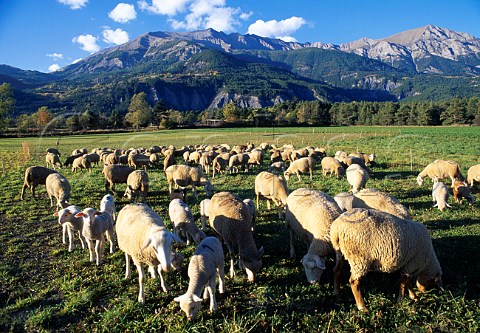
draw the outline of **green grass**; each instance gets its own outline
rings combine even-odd
[[[78,331],[123,332],[171,331],[176,332],[287,332],[304,330],[310,332],[478,332],[480,328],[480,241],[479,204],[454,203],[451,198],[452,208],[442,212],[431,207],[431,182],[427,180],[422,188],[416,184],[415,177],[424,166],[436,159],[453,159],[460,163],[464,175],[470,166],[480,163],[478,155],[480,129],[472,127],[413,128],[402,127],[334,127],[330,128],[284,128],[191,130],[53,137],[0,139],[0,159],[2,190],[0,194],[0,332],[74,332]],[[396,274],[371,273],[362,282],[365,300],[370,312],[366,315],[357,310],[348,282],[348,269],[343,274],[340,296],[333,296],[333,256],[326,260],[327,268],[319,284],[311,285],[307,282],[300,261],[289,259],[288,232],[273,210],[268,212],[262,200],[254,236],[256,244],[264,246],[263,267],[255,284],[248,284],[245,273],[237,269],[238,275],[232,280],[227,278],[226,294],[218,297],[219,310],[211,315],[206,302],[193,324],[188,321],[172,298],[185,292],[188,284],[187,271],[167,274],[166,279],[171,290],[164,294],[158,280],[146,279],[146,304],[137,304],[138,284],[136,271],[130,280],[124,280],[124,255],[118,251],[112,255],[106,251],[103,265],[97,267],[89,262],[87,251],[79,248],[79,241],[75,238],[75,250],[70,254],[61,242],[61,229],[55,219],[43,186],[37,188],[38,200],[32,200],[28,191],[24,201],[19,200],[25,167],[32,165],[44,165],[44,155],[46,147],[57,147],[62,153],[62,161],[75,148],[113,147],[117,148],[148,147],[155,145],[216,144],[220,143],[243,144],[248,142],[284,144],[325,146],[330,156],[337,150],[375,152],[378,158],[367,186],[391,193],[410,209],[414,220],[424,223],[431,232],[435,249],[442,267],[445,291],[432,290],[420,295],[420,300],[416,303],[406,299],[397,305],[399,278]],[[72,186],[72,202],[82,207],[97,207],[104,192],[104,182],[101,171],[97,166],[92,173],[73,173],[66,168],[59,171],[69,179]],[[254,198],[254,171],[246,174],[222,176],[211,180],[218,191],[228,190],[244,198]],[[169,229],[167,188],[164,174],[158,170],[148,170],[151,183],[148,202],[164,219]],[[324,178],[317,168],[312,182],[306,177],[299,183],[293,177],[288,185],[290,191],[300,187],[311,187],[333,195],[349,189],[346,179]],[[194,251],[194,246],[177,248],[188,259]],[[198,222],[199,205],[191,198],[189,203]],[[300,258],[306,250],[302,243],[296,242],[297,252]],[[117,198],[117,211],[127,203],[125,199]],[[29,146],[29,158],[22,147],[22,142]],[[385,178],[389,175],[400,175],[399,178]],[[205,195],[200,189],[200,200]]]

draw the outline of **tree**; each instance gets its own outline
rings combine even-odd
[[[127,115],[125,116],[125,120],[132,124],[136,129],[147,126],[150,123],[152,115],[150,106],[146,100],[146,92],[141,92],[137,94],[134,94],[130,102]]]
[[[39,129],[43,129],[52,121],[53,117],[53,115],[49,110],[47,106],[41,106],[35,114],[35,120],[36,124]]]
[[[14,94],[10,84],[4,82],[0,87],[0,130],[6,129],[8,125],[10,116],[14,110],[16,102],[14,98]]]
[[[33,116],[26,114],[21,114],[16,120],[16,126],[18,131],[25,132],[32,128],[35,128],[36,124],[36,122]]]
[[[166,111],[167,109],[165,104],[162,99],[159,99],[157,103],[155,105],[152,110],[152,123],[158,125],[156,126],[160,126],[160,124],[161,120],[165,118],[167,115],[166,116]]]
[[[240,110],[239,109],[235,102],[231,102],[229,103],[223,107],[223,112],[224,118],[226,121],[233,122],[240,120],[239,119]]]

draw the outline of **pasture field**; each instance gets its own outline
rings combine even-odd
[[[411,128],[407,127],[343,127],[309,128],[206,129],[132,133],[0,139],[1,188],[0,193],[0,332],[251,332],[480,332],[480,209],[478,188],[472,190],[477,200],[473,206],[448,200],[453,207],[442,212],[431,206],[431,180],[426,180],[421,188],[415,181],[416,175],[429,163],[436,159],[453,159],[459,163],[465,176],[470,166],[480,163],[480,128],[472,127]],[[88,261],[88,252],[79,248],[79,240],[75,238],[75,249],[71,254],[61,240],[61,228],[53,215],[55,208],[50,206],[44,186],[37,187],[38,200],[32,200],[28,190],[24,201],[19,200],[25,168],[31,165],[45,165],[44,154],[47,147],[59,148],[63,162],[73,149],[85,147],[89,150],[99,147],[125,148],[172,144],[178,147],[188,144],[244,144],[248,142],[284,144],[324,146],[331,157],[338,150],[357,151],[377,154],[377,163],[372,167],[373,175],[366,186],[392,194],[410,209],[414,220],[425,224],[431,233],[435,250],[443,270],[444,291],[433,289],[420,295],[418,303],[405,298],[402,303],[396,303],[400,280],[398,274],[371,273],[362,281],[363,293],[370,312],[365,314],[358,311],[348,282],[348,264],[343,273],[340,296],[333,296],[333,279],[334,255],[327,258],[325,271],[319,284],[308,284],[300,261],[307,249],[299,240],[296,244],[297,260],[289,259],[289,234],[274,210],[268,211],[264,200],[257,215],[254,237],[258,248],[264,246],[263,267],[254,285],[248,282],[244,271],[237,270],[237,275],[233,280],[227,277],[225,296],[217,294],[218,312],[208,313],[208,302],[204,302],[195,322],[188,322],[173,298],[185,292],[188,285],[186,266],[195,246],[176,247],[186,258],[183,271],[165,274],[170,290],[164,294],[158,281],[146,277],[146,304],[137,304],[138,276],[134,269],[130,280],[124,280],[125,260],[120,250],[112,254],[105,250],[104,263],[98,267]],[[100,167],[94,167],[92,173],[74,173],[65,168],[58,171],[68,178],[72,187],[72,203],[82,207],[97,207],[106,190]],[[165,177],[161,170],[149,169],[150,189],[147,201],[172,231],[168,215],[168,197]],[[243,198],[255,198],[254,187],[256,171],[212,178],[216,192],[227,190]],[[305,175],[300,183],[293,176],[288,184],[290,191],[302,187],[318,189],[333,196],[350,188],[345,178],[323,177],[318,162],[312,182]],[[199,224],[199,206],[189,191],[189,203]],[[117,198],[117,211],[127,204],[126,198]],[[199,189],[199,201],[205,196],[203,189]],[[126,185],[119,184],[116,189],[121,193]],[[206,235],[214,235],[209,228]]]

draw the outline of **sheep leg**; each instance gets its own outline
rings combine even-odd
[[[96,265],[100,265],[102,262],[102,255],[104,242],[103,237],[99,240],[96,240],[95,247],[96,261]]]
[[[82,231],[80,230],[78,230],[78,236],[80,240],[82,248],[83,249],[85,249],[85,239],[83,235],[82,236]]]
[[[313,169],[310,169],[310,179],[312,182],[313,178]]]
[[[206,289],[208,292],[210,299],[210,311],[213,312],[217,310],[217,304],[215,294],[216,284],[216,280],[215,273],[210,279],[210,280]]]
[[[150,274],[152,279],[156,279],[158,276],[157,271],[156,271],[154,266],[150,266],[149,265],[148,270]]]
[[[126,268],[125,279],[127,279],[131,277],[131,270],[130,261],[130,257],[126,252],[125,254],[126,264]]]
[[[195,196],[196,200],[198,200],[198,195],[195,184],[192,184],[192,190]]]
[[[94,248],[93,240],[89,239],[86,239],[87,241],[89,253],[89,258],[90,262],[93,262],[94,260],[93,256]]]
[[[166,284],[166,283],[162,274],[162,270],[161,265],[158,265],[158,269],[157,270],[160,278],[162,290],[165,292],[167,292],[169,288],[168,287]]]
[[[302,181],[301,180],[301,178],[300,173],[298,173],[296,174],[298,178],[298,182]]]
[[[406,274],[401,274],[401,280],[399,296],[397,300],[397,302],[401,302],[403,300],[405,293],[405,287],[408,290],[410,299],[415,300],[413,301],[418,301],[418,299],[415,292],[414,291],[412,286],[411,277]]]
[[[225,244],[227,247],[229,252],[230,258],[230,277],[233,279],[235,275],[234,264],[234,258],[233,260],[234,253],[234,249],[232,245],[228,242],[225,242]]]
[[[49,195],[50,201],[50,206],[53,206],[53,197],[50,193]]]
[[[219,278],[219,293],[222,294],[225,292],[225,275],[224,266],[223,262],[219,265],[221,266],[217,268],[217,274]]]
[[[294,240],[294,232],[290,227],[290,259],[295,259],[296,256],[294,246],[293,244]]]
[[[271,204],[269,199],[267,198],[266,202],[267,200],[267,209],[270,210],[271,210]]]
[[[73,251],[74,247],[73,240],[74,242],[74,234],[72,229],[68,227],[67,226],[67,231],[69,240],[69,244],[68,251],[71,252]]]
[[[336,257],[336,264],[333,271],[334,273],[334,293],[335,295],[339,295],[340,291],[340,276],[344,265],[346,261],[341,253],[337,252]]]
[[[256,195],[256,206],[257,212],[259,209],[259,196],[260,196],[258,192]]]
[[[67,234],[68,233],[66,224],[62,224],[62,243],[65,244],[66,244],[66,240]]]
[[[352,292],[354,296],[358,310],[359,310],[366,313],[368,310],[365,305],[361,292],[360,287],[360,279],[354,279],[352,275],[349,280],[351,286]]]
[[[144,271],[143,267],[141,263],[137,263],[139,264],[134,264],[136,265],[139,277],[139,288],[138,301],[139,303],[143,303],[145,302],[144,287]]]
[[[114,237],[113,230],[107,230],[107,238],[110,244],[110,253],[114,253],[115,251]]]

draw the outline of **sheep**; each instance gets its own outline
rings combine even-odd
[[[47,169],[51,164],[51,166],[54,170],[56,167],[61,168],[62,166],[62,164],[60,160],[59,155],[52,153],[48,152],[50,153],[47,153],[45,159],[46,159],[46,163]]]
[[[55,154],[59,156],[61,156],[61,155],[58,149],[50,147],[51,148],[47,148],[46,151],[47,155],[49,153]]]
[[[233,173],[238,173],[238,170],[240,166],[244,171],[244,172],[248,171],[248,167],[249,155],[246,153],[238,153],[230,157],[228,165],[229,165],[229,170],[230,174]]]
[[[240,259],[240,265],[246,269],[249,282],[254,282],[256,276],[259,272],[262,266],[263,247],[257,250],[251,228],[251,216],[249,211],[245,204],[240,199],[229,192],[221,192],[212,196],[210,204],[210,211],[209,220],[210,226],[223,240],[229,251],[230,255],[230,276],[232,279],[235,275],[233,256],[237,248]]]
[[[286,225],[290,232],[290,258],[296,258],[293,242],[295,234],[308,245],[308,249],[307,254],[303,257],[302,261],[307,279],[311,283],[315,283],[319,281],[325,268],[325,257],[330,253],[334,252],[330,242],[330,225],[342,212],[333,198],[322,192],[311,189],[301,188],[294,191],[288,196],[286,209],[285,220]]]
[[[210,167],[211,165],[212,167],[214,158],[217,156],[217,153],[216,153],[212,151],[207,151],[203,152],[200,158],[199,163],[202,167],[203,171],[208,175],[210,171]]]
[[[202,228],[202,230],[206,230],[206,222],[209,217],[210,213],[210,199],[206,198],[208,199],[203,199],[200,203],[200,217]]]
[[[349,262],[351,272],[350,283],[357,307],[360,311],[368,312],[360,290],[360,280],[370,271],[374,271],[390,273],[400,270],[401,276],[400,290],[398,301],[403,299],[406,286],[411,299],[418,300],[411,286],[411,275],[417,275],[417,286],[422,292],[435,282],[440,287],[442,286],[440,265],[434,251],[428,230],[423,224],[409,220],[399,218],[387,213],[372,209],[355,208],[338,216],[331,226],[330,239],[336,252],[336,264],[334,270],[334,294],[339,295],[339,282],[341,271],[345,261]]]
[[[270,154],[271,163],[282,162],[283,162],[281,152],[277,149],[272,149],[271,151],[270,149],[271,156]]]
[[[181,187],[186,187],[190,185],[192,186],[192,190],[196,198],[198,199],[198,195],[196,190],[196,186],[203,186],[207,197],[211,196],[214,189],[213,185],[210,182],[203,174],[201,169],[184,165],[172,165],[167,168],[166,173],[167,181],[169,188],[169,193],[173,192],[172,191],[172,185],[175,184]]]
[[[105,165],[110,165],[117,164],[119,163],[118,158],[119,160],[119,156],[117,154],[113,153],[107,153],[101,156],[104,156],[103,161]]]
[[[200,164],[201,152],[195,151],[191,153],[188,152],[188,151],[185,153],[189,153],[189,154],[186,160],[185,161],[189,163],[187,164],[194,165],[194,166]]]
[[[85,169],[90,172],[91,172],[92,169],[91,162],[87,157],[87,155],[85,154],[75,159],[72,164],[72,172],[76,173],[77,168],[78,169],[83,170],[81,169]]]
[[[251,166],[257,165],[259,169],[263,167],[264,156],[263,151],[257,149],[252,151],[248,154],[249,158],[248,161],[248,165],[253,165]]]
[[[96,153],[93,152],[88,154],[82,155],[84,156],[89,160],[91,164],[93,164],[97,166],[100,160],[100,155]]]
[[[260,196],[266,198],[267,202],[267,207],[269,211],[271,209],[270,200],[272,200],[277,207],[279,220],[282,218],[282,209],[286,206],[286,202],[288,195],[288,191],[287,184],[284,179],[280,176],[275,175],[271,173],[263,171],[258,174],[255,179],[256,208],[259,209],[259,200]]]
[[[135,169],[144,167],[143,168],[145,172],[147,168],[150,164],[150,160],[149,157],[144,154],[139,153],[135,154],[130,153],[128,156],[128,166],[135,168]]]
[[[97,211],[92,208],[85,208],[84,210],[75,214],[75,217],[79,217],[83,218],[83,224],[82,233],[87,242],[89,251],[90,262],[94,262],[94,251],[95,253],[97,266],[101,264],[104,250],[104,235],[105,233],[110,245],[110,253],[114,253],[115,249],[114,238],[114,230],[112,216],[107,211]],[[95,240],[95,246],[93,243]]]
[[[170,153],[165,154],[165,157],[163,163],[163,171],[166,172],[167,168],[171,166],[176,164],[176,160],[173,152],[167,151]]]
[[[457,162],[449,160],[435,160],[435,161],[426,166],[423,171],[420,172],[417,177],[417,182],[420,187],[423,183],[423,178],[427,177],[431,178],[433,182],[439,181],[441,179],[448,177],[451,179],[453,185],[455,180],[463,181],[465,179],[461,173],[459,164]]]
[[[74,160],[79,157],[83,156],[85,154],[75,154],[77,155],[72,155],[67,157],[63,165],[66,167],[72,165]]]
[[[449,192],[446,186],[443,182],[436,182],[433,184],[432,193],[432,200],[434,204],[433,208],[434,207],[438,207],[439,210],[442,211],[447,207],[451,207],[452,206],[448,204]]]
[[[210,298],[210,305],[209,309],[211,313],[217,310],[217,303],[215,294],[216,288],[216,275],[218,275],[219,281],[219,293],[223,294],[225,290],[224,254],[221,242],[215,237],[207,237],[199,244],[190,260],[188,269],[189,283],[186,293],[180,296],[175,297],[174,301],[180,303],[180,307],[185,313],[189,320],[193,321],[201,307],[202,298],[200,296],[204,288],[203,299]]]
[[[120,183],[126,183],[128,178],[129,174],[135,170],[131,167],[125,166],[123,165],[114,164],[110,165],[105,165],[102,172],[106,181],[105,185],[105,189],[108,195],[109,189],[116,197],[119,194],[115,190],[115,184]]]
[[[454,198],[457,203],[461,202],[462,198],[465,198],[470,205],[472,205],[475,199],[473,195],[471,194],[467,183],[463,181],[455,180],[453,186],[453,190]]]
[[[243,200],[244,203],[247,207],[250,213],[251,217],[251,230],[254,231],[255,227],[256,211],[255,204],[252,199],[251,199],[248,198]]]
[[[127,197],[130,202],[136,202],[141,199],[142,202],[145,202],[148,193],[149,187],[149,178],[147,172],[140,170],[135,170],[128,175],[127,180],[127,185],[126,189],[124,193],[124,197]]]
[[[281,161],[277,162],[271,163],[270,168],[269,166],[268,172],[274,173],[278,173],[283,174],[283,173],[285,170],[285,166],[283,161]]]
[[[359,190],[365,187],[365,185],[369,178],[368,172],[358,164],[351,164],[346,170],[346,176],[347,180],[351,187],[351,190],[353,194],[357,193]]]
[[[66,239],[67,233],[69,240],[68,251],[72,252],[74,248],[73,238],[76,231],[80,240],[82,249],[85,249],[85,239],[82,234],[83,224],[83,219],[75,216],[81,210],[76,206],[72,205],[55,212],[53,215],[58,218],[58,222],[62,227],[62,240],[63,244],[66,244]]]
[[[221,174],[221,170],[226,172],[229,162],[230,157],[230,153],[222,153],[215,157],[212,163],[213,173],[212,177],[214,178],[216,173],[217,173]]]
[[[35,188],[39,185],[45,185],[46,180],[49,175],[53,173],[57,173],[57,171],[41,166],[32,166],[25,169],[24,182],[21,193],[20,200],[24,200],[25,191],[28,186],[32,194],[32,198],[36,199],[35,196]]]
[[[302,181],[301,180],[300,174],[303,173],[309,172],[310,174],[310,180],[312,180],[314,167],[316,162],[315,161],[312,157],[304,157],[297,160],[293,161],[284,173],[284,176],[287,181],[290,179],[290,175],[295,174],[297,175],[298,179],[298,181]]]
[[[88,153],[88,150],[86,148],[82,148],[80,149],[76,149],[72,151],[71,155],[76,155],[80,154],[83,155]]]
[[[179,237],[167,230],[161,217],[148,206],[144,204],[129,204],[120,210],[117,217],[116,229],[118,246],[125,254],[126,264],[126,268],[125,279],[130,278],[131,274],[130,263],[130,257],[137,268],[139,276],[139,286],[138,303],[145,303],[144,286],[144,271],[143,264],[150,266],[157,267],[161,282],[162,290],[167,293],[168,288],[162,275],[162,271],[168,272],[171,268],[172,250],[172,245],[173,241],[184,243]]]
[[[71,187],[68,181],[64,176],[57,173],[53,173],[48,175],[45,182],[46,186],[47,193],[50,199],[50,205],[53,206],[53,197],[55,197],[57,202],[57,206],[62,209],[68,206],[68,201],[71,196]]]
[[[480,163],[469,168],[467,172],[467,182],[469,186],[473,188],[475,182],[480,182]]]
[[[325,157],[321,160],[322,172],[325,177],[328,173],[332,174],[334,173],[337,178],[339,178],[343,176],[345,172],[345,170],[339,160],[336,159],[332,157]]]
[[[152,153],[149,157],[150,165],[151,165],[155,168],[157,168],[160,163],[160,157],[159,153]],[[128,163],[128,160],[127,161]]]
[[[170,219],[174,226],[174,230],[176,235],[180,237],[180,232],[185,232],[187,241],[186,244],[189,245],[190,243],[190,238],[194,239],[195,244],[199,244],[202,239],[206,237],[205,233],[203,231],[199,230],[194,221],[193,215],[188,205],[184,203],[181,199],[175,199],[170,202],[169,207],[169,215]]]
[[[334,197],[334,199],[337,204],[342,211],[347,211],[353,208],[353,203],[354,195],[350,193],[345,192],[341,192]]]
[[[104,211],[108,212],[112,216],[113,222],[115,225],[116,215],[116,208],[114,198],[111,194],[107,194],[102,197],[100,204],[100,211]]]

